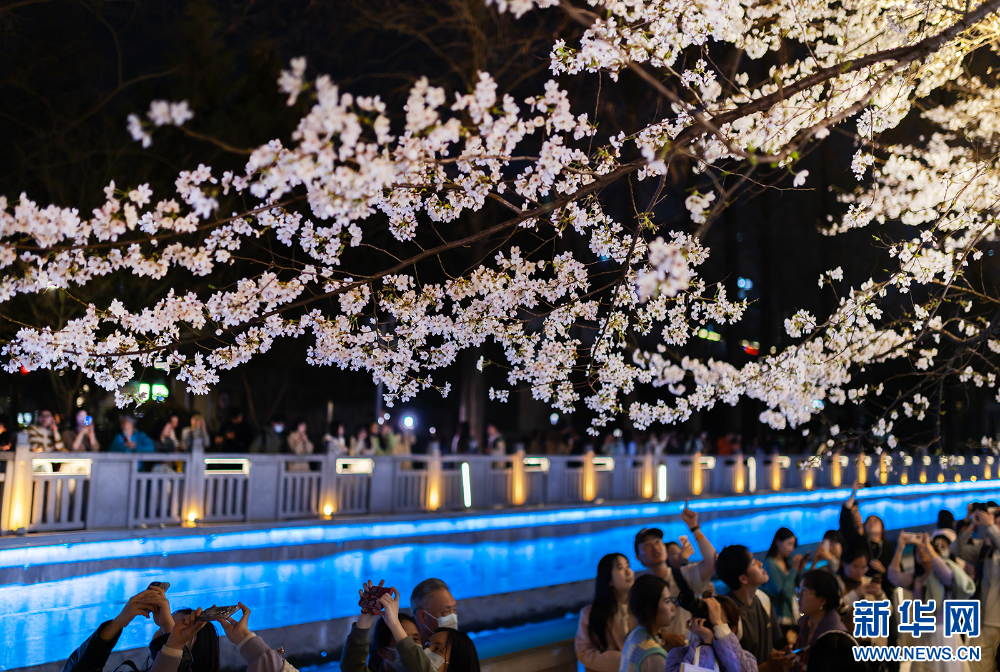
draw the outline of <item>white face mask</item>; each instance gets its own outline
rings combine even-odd
[[[458,623],[457,613],[452,613],[437,619],[439,628],[446,628],[457,629]]]
[[[432,651],[428,648],[424,648],[424,652],[430,662],[432,669],[436,672],[439,670],[446,661],[443,656]]]
[[[276,424],[273,428],[275,432],[275,433],[280,434],[284,431],[284,425],[280,424]]]
[[[457,613],[453,613],[434,619],[433,615],[424,610],[420,610],[431,618],[437,621],[437,626],[440,628],[446,628],[457,629],[458,622]]]

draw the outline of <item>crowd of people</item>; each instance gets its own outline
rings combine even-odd
[[[142,431],[135,415],[122,412],[111,428],[99,432],[92,416],[84,409],[79,410],[68,424],[64,424],[59,416],[46,408],[36,413],[36,421],[27,427],[27,439],[32,452],[80,452],[95,451],[152,453],[157,452],[171,453],[198,450],[208,452],[312,455],[321,452],[347,456],[367,456],[389,454],[409,454],[413,448],[415,439],[413,431],[386,421],[360,424],[350,436],[342,423],[332,423],[321,438],[310,435],[307,421],[300,418],[289,424],[283,416],[277,415],[256,432],[246,420],[241,409],[229,411],[228,418],[214,431],[209,431],[204,417],[196,412],[189,415],[187,423],[182,423],[181,413],[170,411],[162,419],[152,422],[153,431]],[[0,450],[13,450],[16,433],[8,417],[0,416]],[[491,447],[500,433],[490,424]]]
[[[417,434],[412,427],[384,417],[374,421],[362,421],[351,427],[332,421],[321,434],[302,417],[290,421],[278,413],[257,429],[253,427],[239,407],[230,409],[211,430],[202,414],[159,409],[156,417],[139,418],[126,413],[108,418],[100,428],[88,411],[80,408],[67,423],[50,409],[40,409],[28,429],[28,440],[32,450],[43,452],[105,451],[136,452],[184,452],[199,448],[207,452],[242,453],[286,453],[300,455],[324,453],[346,456],[392,455],[429,452],[432,447],[444,454],[505,455],[524,449],[528,454],[581,455],[590,451],[609,456],[650,454],[656,455],[677,454],[730,455],[742,450],[748,454],[805,449],[801,446],[786,446],[768,433],[744,446],[739,433],[724,433],[712,439],[706,431],[686,432],[681,430],[636,432],[613,429],[597,439],[582,436],[570,425],[562,421],[548,430],[537,430],[515,442],[507,439],[494,423],[485,425],[481,438],[474,435],[468,422],[460,422],[450,435],[442,436],[442,432]],[[0,450],[11,450],[16,432],[8,417],[0,415]]]
[[[685,507],[682,516],[692,535],[667,541],[659,528],[644,528],[635,535],[633,554],[645,570],[635,575],[624,553],[609,553],[598,562],[594,601],[581,611],[574,647],[587,672],[673,672],[687,666],[723,672],[844,672],[901,669],[898,662],[867,663],[854,661],[853,647],[921,645],[947,647],[980,646],[979,661],[949,660],[907,662],[911,672],[996,672],[1000,640],[1000,542],[997,502],[970,504],[965,518],[956,521],[949,511],[941,511],[936,529],[929,533],[900,533],[894,544],[887,538],[883,521],[874,514],[863,520],[856,499],[857,484],[842,508],[839,529],[830,529],[812,552],[797,553],[798,541],[791,528],[778,528],[762,561],[743,545],[729,545],[717,552],[699,526],[697,515]],[[944,633],[945,600],[979,600],[981,619],[979,637]],[[918,640],[900,629],[899,606],[907,600],[933,601],[934,631]],[[855,629],[856,610],[885,599],[892,606],[887,633]],[[702,559],[692,563],[696,543]]]
[[[685,506],[681,516],[690,534],[668,541],[659,528],[641,528],[635,536],[633,554],[644,569],[636,574],[626,553],[609,553],[598,562],[593,601],[581,610],[574,646],[577,657],[588,672],[671,672],[695,669],[730,672],[894,672],[900,664],[855,662],[852,650],[855,646],[904,643],[894,626],[887,636],[858,635],[853,623],[864,602],[889,598],[895,610],[903,600],[934,600],[936,629],[919,643],[955,648],[963,644],[982,648],[980,661],[911,662],[910,672],[995,672],[1000,638],[1000,544],[996,502],[971,504],[961,521],[945,510],[939,514],[937,530],[925,534],[900,533],[895,544],[886,537],[884,523],[874,514],[863,520],[855,497],[858,484],[842,507],[839,529],[828,530],[813,551],[799,554],[796,534],[785,526],[777,530],[762,561],[743,545],[729,545],[717,551],[700,526],[698,515]],[[398,590],[368,581],[359,587],[359,613],[346,638],[341,657],[341,672],[480,672],[480,663],[474,640],[459,630],[458,603],[445,582],[431,577],[416,585],[409,598],[409,614],[402,612]],[[202,609],[171,611],[162,583],[153,585],[130,599],[118,617],[106,622],[69,657],[63,672],[101,672],[124,627],[140,614],[153,619],[159,628],[149,645],[152,672],[219,672],[219,635],[214,626],[200,620]],[[249,609],[240,602],[241,618],[205,613],[220,623],[224,636],[237,647],[252,672],[295,672],[280,649],[272,649],[248,628]],[[980,636],[944,635],[942,601],[967,598],[980,600]],[[692,563],[696,545],[702,559]]]

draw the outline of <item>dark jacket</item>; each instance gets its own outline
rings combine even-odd
[[[798,624],[799,630],[799,638],[800,646],[805,647],[811,647],[819,637],[828,632],[835,630],[847,632],[847,628],[843,623],[837,609],[831,609],[824,616],[817,625],[814,631],[810,631],[809,617],[804,615],[800,619]],[[798,669],[806,669],[808,663],[809,649],[806,649],[801,656],[801,667]]]
[[[844,540],[845,547],[852,547],[859,544],[867,545],[870,560],[878,560],[887,570],[883,575],[881,584],[883,591],[886,595],[890,595],[895,587],[888,581],[888,570],[895,552],[895,545],[886,539],[881,543],[871,541],[866,535],[858,533],[852,513],[846,506],[842,506],[840,517],[840,532]],[[882,535],[885,537],[885,530]]]
[[[111,621],[105,621],[97,629],[66,661],[62,672],[102,672],[110,656],[120,637],[121,632],[110,641],[106,641],[98,635],[102,628]]]
[[[369,651],[369,629],[360,629],[355,622],[348,636],[342,655],[340,668],[342,672],[363,672],[368,669],[367,662]],[[433,672],[429,657],[407,636],[396,644],[401,663],[408,672]]]

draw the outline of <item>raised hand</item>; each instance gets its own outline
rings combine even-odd
[[[141,615],[147,618],[151,616],[152,612],[157,609],[157,605],[155,601],[156,597],[152,589],[147,589],[130,598],[115,621],[119,623],[123,626],[127,625],[135,618]]]
[[[684,508],[681,513],[681,517],[690,530],[698,525],[698,514],[688,508],[688,501],[686,501]]]
[[[234,644],[238,644],[244,640],[249,633],[248,620],[251,610],[239,601],[238,605],[242,612],[241,620],[237,621],[230,617],[224,617],[219,620],[228,639]]]
[[[208,622],[197,620],[202,613],[203,609],[199,608],[191,612],[177,621],[164,646],[173,649],[183,649],[187,644]]]
[[[357,622],[357,626],[362,629],[370,628],[377,615],[384,615],[377,603],[375,607],[362,607],[361,615]],[[364,598],[365,594],[370,592],[376,588],[381,588],[384,584],[384,580],[380,580],[378,586],[374,586],[370,580],[362,584],[362,589],[359,590],[359,600]]]
[[[705,619],[697,618],[688,620],[688,630],[699,637],[704,644],[711,644],[714,639],[714,634],[712,630],[705,625]]]
[[[710,598],[704,598],[704,601],[708,610],[710,624],[714,627],[715,626],[720,625],[726,622],[720,603],[716,599]]]
[[[384,578],[375,587],[370,580],[362,584],[362,589],[359,590],[359,599],[364,597],[365,594],[371,592],[376,588],[382,588],[384,584]],[[382,613],[376,604],[375,608],[367,607],[362,607],[362,613],[365,614],[379,615]]]
[[[378,602],[381,607],[381,612],[386,623],[391,627],[399,624],[398,613],[399,615],[399,593],[393,586],[388,593],[383,595],[379,598]]]
[[[996,523],[996,517],[987,511],[978,510],[973,513],[973,519],[978,526],[982,528],[988,527]]]
[[[154,606],[152,613],[152,617],[154,621],[161,629],[164,634],[171,632],[175,624],[172,616],[169,602],[163,589],[158,587],[152,587],[143,592],[149,593],[148,603]]]

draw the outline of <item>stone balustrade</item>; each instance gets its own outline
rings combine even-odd
[[[502,509],[539,506],[676,500],[691,497],[838,488],[858,479],[876,486],[995,479],[997,469],[992,456],[956,456],[944,460],[919,456],[894,464],[885,456],[832,455],[809,467],[808,455],[728,456],[674,455],[665,456],[531,455],[418,455],[359,457],[195,453],[35,453],[22,444],[15,451],[0,454],[0,533],[26,533],[92,529],[124,529],[162,525],[326,519],[347,515]]]

